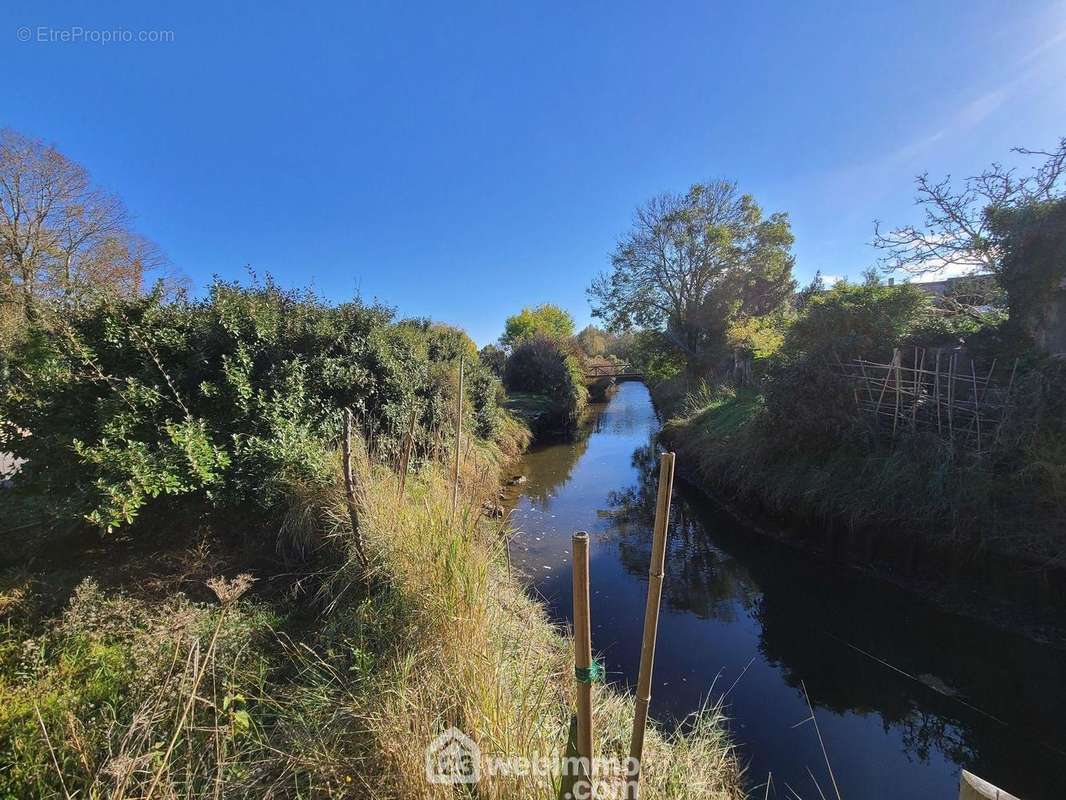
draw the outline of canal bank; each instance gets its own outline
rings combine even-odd
[[[683,417],[671,417],[678,403],[667,398],[665,414],[659,388],[652,388],[650,397],[662,423],[657,437],[661,446],[678,452],[678,478],[741,528],[802,551],[804,555],[844,568],[915,594],[941,608],[1066,650],[1066,570],[1053,559],[1039,558],[1020,550],[1005,550],[980,538],[967,539],[932,528],[872,520],[822,501],[831,488],[811,485],[797,497],[795,484],[782,491],[796,475],[775,478],[772,472],[753,481],[751,470],[759,475],[759,466],[743,462],[751,454],[733,441],[710,442]],[[744,417],[727,411],[722,421],[728,427]],[[708,451],[714,451],[715,469],[707,468]],[[812,463],[808,469],[817,473],[822,467]]]
[[[853,570],[835,567],[751,532],[687,487],[677,487],[652,704],[653,717],[680,719],[709,699],[724,698],[750,786],[759,786],[771,771],[782,798],[786,781],[803,796],[817,796],[808,768],[829,795],[831,788],[815,732],[809,722],[803,688],[807,688],[844,798],[955,798],[963,766],[1027,800],[1066,797],[1062,687],[1066,682],[1066,661],[1061,651],[950,612]],[[645,386],[625,382],[607,404],[595,406],[584,430],[575,440],[534,446],[520,464],[526,479],[513,510],[519,533],[512,543],[512,562],[547,603],[555,620],[567,620],[570,606],[569,536],[582,528],[592,534],[593,647],[604,656],[610,681],[632,687],[636,675],[649,550],[658,422]]]

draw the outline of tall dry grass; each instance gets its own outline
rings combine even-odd
[[[450,520],[449,484],[439,471],[427,470],[401,504],[368,503],[365,514],[371,546],[407,612],[395,639],[403,642],[382,677],[384,688],[367,722],[375,740],[381,774],[380,796],[439,798],[455,796],[451,787],[429,785],[425,779],[424,747],[439,733],[454,726],[473,737],[486,755],[556,758],[565,753],[574,698],[572,648],[568,639],[548,622],[543,606],[530,598],[510,576],[506,564],[507,527],[480,518],[478,493],[470,491],[454,524]],[[688,733],[651,731],[646,745],[644,798],[740,798],[738,766],[724,729],[720,708],[709,708],[686,723]],[[627,753],[633,713],[633,702],[609,687],[597,686],[595,694],[599,754],[623,760]],[[516,777],[483,776],[477,796],[487,798],[556,798],[558,773]],[[370,498],[388,490],[392,476],[376,469],[366,480]]]
[[[400,498],[395,473],[361,455],[356,458],[362,530],[372,565],[369,577],[356,559],[339,475],[334,485],[291,487],[292,511],[281,531],[291,542],[319,548],[317,591],[294,598],[257,600],[245,581],[215,583],[216,603],[194,603],[181,596],[155,603],[83,584],[60,619],[33,631],[6,622],[17,645],[0,651],[0,795],[45,797],[140,798],[322,797],[447,798],[464,796],[462,788],[431,784],[425,778],[425,748],[440,732],[455,726],[477,740],[484,755],[559,758],[565,753],[573,701],[571,644],[509,575],[506,556],[507,525],[481,516],[481,502],[496,492],[500,450],[473,442],[464,458],[462,504],[452,518],[450,481],[440,467],[424,463]],[[741,798],[739,772],[718,708],[710,708],[687,722],[686,733],[651,730],[644,750],[644,798]],[[594,688],[599,753],[622,759],[628,748],[633,702],[609,687]],[[484,775],[476,790],[478,798],[556,798],[559,769],[521,776]],[[10,609],[25,605],[14,588]]]

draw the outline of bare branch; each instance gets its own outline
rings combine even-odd
[[[927,173],[916,177],[916,204],[924,209],[924,224],[922,228],[906,225],[885,232],[875,220],[874,245],[884,251],[880,264],[887,272],[904,271],[913,274],[925,274],[949,267],[963,267],[979,272],[997,272],[1003,255],[988,227],[989,211],[993,209],[1007,209],[1050,200],[1061,195],[1063,174],[1066,169],[1066,138],[1062,138],[1054,151],[1038,151],[1015,148],[1014,152],[1043,157],[1044,161],[1025,177],[1018,177],[1014,169],[994,163],[986,171],[965,179],[960,186],[954,185],[949,175],[939,182],[931,181]]]

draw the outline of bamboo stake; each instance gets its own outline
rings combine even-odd
[[[877,410],[880,412],[882,402],[889,384],[889,377],[891,373],[892,365],[885,366],[880,364],[876,365],[870,364],[873,366],[884,367],[886,371],[883,384],[877,402]]]
[[[901,351],[897,348],[894,352],[893,362],[895,367],[895,414],[893,418],[893,437],[895,436],[900,413],[901,397],[901,376],[900,372],[901,362]]]
[[[990,368],[987,375],[984,380],[983,387],[980,397],[981,402],[984,403],[988,390],[991,385],[991,379],[997,363],[998,358],[993,358]]]
[[[993,448],[998,443],[1001,431],[1006,423],[1010,409],[1010,398],[1019,361],[1016,357],[1011,373],[1007,388],[1005,393],[999,422],[997,425],[993,441]]]
[[[921,365],[915,373],[915,395],[912,407],[912,417],[911,424],[912,432],[916,430],[917,418],[917,413],[921,391],[924,387],[924,378],[921,379],[921,383],[919,386],[919,375],[924,372],[925,357],[926,351],[922,348],[921,357]],[[915,351],[915,357],[917,363],[918,356],[918,349],[916,346]],[[916,362],[915,366],[918,367]]]
[[[464,371],[465,357],[460,355],[459,378],[458,409],[456,423],[455,457],[454,468],[452,501],[451,516],[453,520],[457,509],[459,486],[459,475],[461,451],[462,420],[464,385]]]
[[[954,436],[955,432],[953,418],[954,391],[955,377],[955,370],[957,362],[957,353],[953,352],[949,361],[947,385],[947,409],[950,439],[954,442]]]
[[[573,619],[574,631],[577,713],[577,747],[579,762],[575,781],[590,786],[593,732],[592,723],[591,675],[592,667],[589,574],[589,538],[587,532],[577,532],[572,537]],[[590,796],[587,792],[583,795],[575,791],[574,796]]]
[[[649,580],[639,674],[635,702],[635,712],[631,742],[627,794],[628,800],[637,800],[639,793],[640,767],[652,688],[652,677],[663,580],[666,547],[675,459],[674,452],[666,452],[661,455],[659,481],[649,574]]]
[[[864,361],[860,358],[859,365],[867,392],[868,397],[871,402],[873,401],[873,394],[869,379],[865,369]]]
[[[977,450],[977,455],[981,455],[981,421],[979,403],[979,396],[975,369],[973,360],[971,358],[971,374],[973,381],[974,403],[974,414],[976,422]]]
[[[938,348],[936,355],[935,366],[934,390],[937,418],[937,423],[938,435],[942,436],[941,406],[940,399],[940,363],[941,353]]]

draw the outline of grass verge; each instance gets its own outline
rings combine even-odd
[[[804,438],[787,429],[788,420],[769,421],[763,396],[752,390],[701,388],[680,399],[670,395],[667,410],[672,416],[663,427],[662,436],[707,485],[729,497],[752,502],[790,523],[809,524],[841,523],[845,528],[918,538],[966,558],[981,552],[1010,553],[1033,563],[1062,566],[1066,561],[1066,542],[1060,534],[1062,523],[1038,524],[1062,517],[1056,508],[1041,509],[1041,516],[1034,515],[1036,490],[1029,470],[956,451],[928,434],[908,434],[887,445],[860,434],[829,439]]]
[[[402,498],[392,471],[358,458],[360,522],[374,569],[368,582],[357,567],[340,478],[325,488],[294,487],[284,534],[299,541],[323,540],[313,571],[304,571],[281,591],[264,574],[211,581],[211,592],[143,592],[139,581],[104,589],[92,578],[83,579],[57,614],[42,602],[49,576],[30,565],[6,571],[0,589],[0,796],[141,798],[308,797],[443,798],[471,796],[462,788],[427,783],[424,748],[439,733],[454,726],[472,736],[487,756],[560,756],[565,750],[572,703],[572,655],[568,641],[508,574],[504,526],[480,516],[481,500],[494,492],[502,455],[498,447],[479,443],[466,453],[459,506],[453,516],[451,486],[438,466],[428,465],[409,480]],[[740,798],[739,771],[717,708],[710,708],[687,722],[686,733],[651,731],[645,747],[645,798]],[[633,702],[609,687],[595,687],[599,752],[621,757],[627,749]],[[475,789],[478,798],[555,798],[559,776],[552,773],[484,777]],[[205,558],[212,568],[232,576],[239,565]]]

